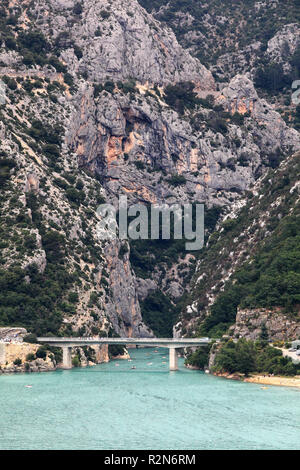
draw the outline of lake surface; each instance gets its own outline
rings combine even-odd
[[[179,359],[179,372],[168,372],[168,350],[159,349],[157,354],[154,349],[129,350],[134,362],[115,361],[93,367],[54,372],[0,376],[0,449],[103,449],[107,450],[138,449],[194,450],[209,449],[300,449],[300,389],[269,386],[265,391],[260,385],[227,380],[184,368],[183,359]],[[132,365],[136,366],[136,370],[131,370]]]

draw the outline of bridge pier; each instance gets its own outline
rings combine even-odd
[[[71,355],[72,351],[72,348],[67,346],[63,346],[62,348],[63,352],[63,356],[62,367],[64,369],[71,369],[72,367],[72,359]]]
[[[169,347],[169,370],[172,371],[177,371],[178,369],[178,359],[177,352],[175,347]]]

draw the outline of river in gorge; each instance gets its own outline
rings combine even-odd
[[[179,371],[168,372],[168,349],[146,349],[129,350],[133,361],[117,360],[91,367],[43,373],[0,375],[0,449],[94,449],[117,450],[148,449],[159,450],[244,449],[300,449],[300,389],[271,386],[264,388],[257,384],[239,382],[216,377],[199,371],[189,370],[184,367],[183,359],[179,359]]]

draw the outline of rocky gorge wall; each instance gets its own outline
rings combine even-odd
[[[299,133],[288,125],[267,101],[259,97],[250,76],[245,73],[231,77],[226,83],[217,83],[210,71],[178,44],[173,32],[150,15],[135,1],[84,0],[78,9],[74,0],[38,0],[37,2],[17,1],[10,4],[21,32],[25,34],[33,31],[38,34],[38,45],[33,35],[29,47],[22,34],[15,50],[9,50],[7,39],[1,42],[0,76],[7,81],[7,99],[1,114],[1,150],[18,165],[10,174],[10,186],[6,186],[1,212],[10,211],[15,221],[1,220],[6,231],[15,227],[12,237],[25,239],[16,250],[16,241],[4,240],[3,265],[6,270],[21,259],[21,267],[27,271],[35,264],[41,276],[47,274],[56,251],[67,273],[74,275],[74,280],[65,289],[58,304],[61,331],[68,335],[74,333],[85,334],[114,333],[131,336],[152,335],[151,331],[144,325],[139,300],[139,281],[130,263],[130,245],[127,254],[121,255],[121,243],[103,242],[96,236],[97,206],[104,201],[116,203],[120,194],[127,195],[130,202],[139,201],[149,203],[203,202],[209,207],[219,206],[227,213],[234,204],[240,204],[247,191],[251,191],[258,178],[266,172],[275,154],[286,155],[300,147]],[[175,288],[168,289],[166,280],[172,277],[167,273],[162,282],[155,272],[149,282],[151,289],[163,287],[174,301],[188,288],[177,278]],[[172,102],[173,85],[181,87],[186,82],[192,83],[191,104]],[[62,237],[54,250],[46,235],[47,230],[54,232],[56,238]],[[36,63],[28,65],[28,52],[36,54],[40,47],[45,64],[38,55]],[[19,40],[19,32],[8,24],[9,31]],[[27,236],[34,238],[35,246],[31,248]],[[53,134],[60,137],[53,148]],[[45,324],[50,322],[42,307]],[[26,281],[32,282],[32,277],[27,273]],[[60,61],[59,66],[53,59],[53,55]],[[45,135],[41,131],[41,127],[48,129]]]
[[[270,309],[259,308],[255,309],[238,309],[235,324],[229,330],[229,334],[236,338],[245,338],[249,340],[259,340],[263,327],[270,340],[291,341],[299,338],[300,334],[300,320],[299,315],[291,315],[283,314],[280,309]]]

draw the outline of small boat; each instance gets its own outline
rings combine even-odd
[[[156,353],[158,353],[158,350],[153,351]]]
[[[119,365],[119,363],[116,363],[115,366],[118,367]]]
[[[267,387],[261,387],[262,390],[267,390],[269,388]]]
[[[208,374],[211,372],[207,369],[205,369],[205,373]]]
[[[32,385],[25,385],[25,388],[32,388]]]
[[[136,369],[136,366],[132,366],[131,369]]]
[[[148,365],[152,365],[154,363],[150,362],[148,363],[146,364]]]

